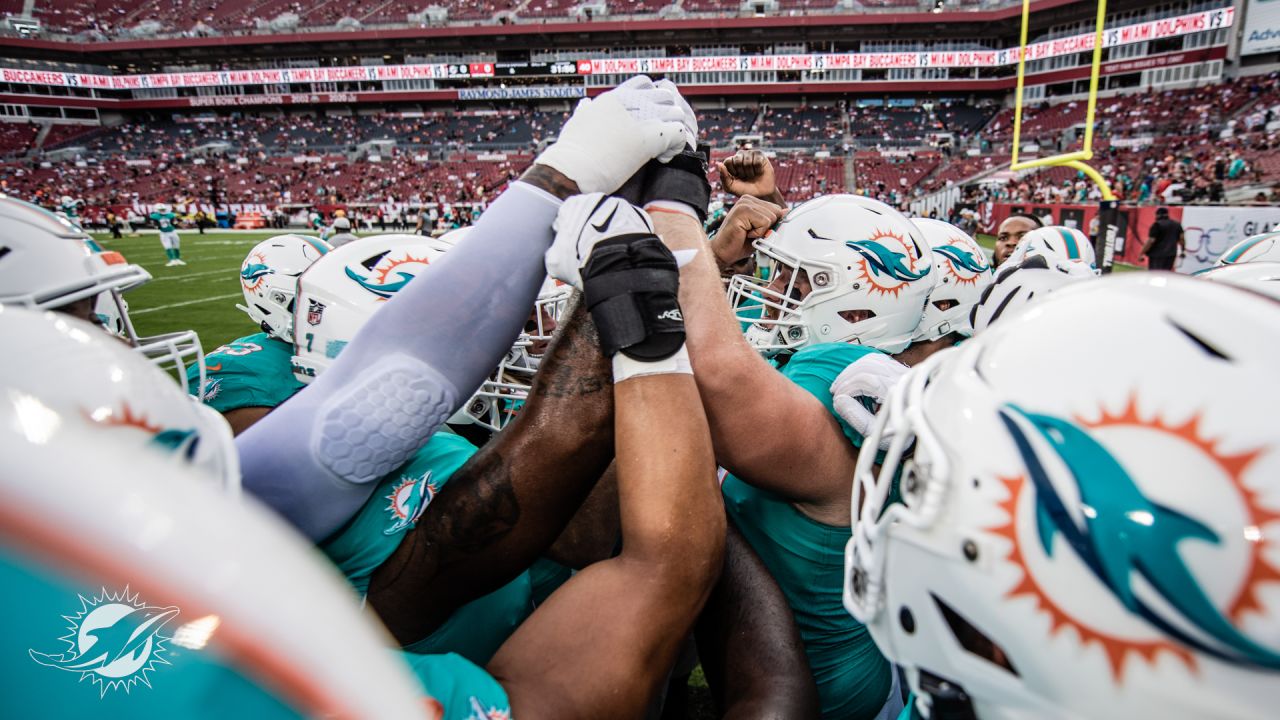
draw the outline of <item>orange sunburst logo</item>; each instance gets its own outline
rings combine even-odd
[[[903,234],[878,228],[866,239],[846,244],[857,252],[860,257],[856,260],[858,271],[857,280],[866,283],[873,294],[897,296],[912,282],[928,272],[913,242]]]
[[[410,249],[401,256],[396,256],[390,253],[382,257],[370,271],[371,275],[366,279],[350,267],[346,269],[347,276],[378,297],[379,303],[388,300],[403,288],[429,265],[431,260],[428,255],[416,256]]]
[[[1136,617],[1107,592],[1108,601],[1099,600],[1100,595],[1080,584],[1082,575],[1036,573],[1058,562],[1080,562],[1046,554],[1036,538],[1036,501],[1034,484],[1021,475],[999,478],[1009,492],[999,505],[1006,513],[1007,521],[988,530],[1011,543],[1006,560],[1019,568],[1021,577],[1004,595],[1005,599],[1032,598],[1037,609],[1050,616],[1049,636],[1058,637],[1066,627],[1074,630],[1081,647],[1098,646],[1104,653],[1113,681],[1120,686],[1133,657],[1154,668],[1161,653],[1177,659],[1193,673],[1198,670],[1193,650]],[[1238,585],[1228,598],[1215,598],[1225,618],[1239,629],[1246,614],[1266,612],[1258,593],[1263,585],[1280,582],[1280,571],[1265,556],[1274,539],[1269,539],[1263,527],[1280,519],[1280,512],[1262,505],[1261,492],[1247,484],[1246,473],[1267,448],[1231,453],[1220,450],[1221,440],[1208,439],[1201,429],[1202,415],[1198,413],[1181,424],[1172,424],[1159,417],[1144,418],[1138,411],[1136,397],[1130,397],[1121,413],[1112,413],[1103,408],[1095,418],[1075,417],[1076,422],[1098,438],[1120,448],[1140,435],[1155,434],[1164,440],[1163,450],[1187,455],[1185,459],[1221,479],[1221,485],[1211,492],[1232,492],[1239,500],[1240,529],[1226,528],[1237,535],[1224,538],[1224,551],[1244,553]],[[1080,564],[1080,572],[1094,585],[1099,582]]]

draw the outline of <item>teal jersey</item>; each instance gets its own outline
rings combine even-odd
[[[450,476],[476,451],[474,445],[450,432],[437,432],[421,450],[397,471],[382,480],[369,501],[349,523],[319,546],[362,596],[366,592],[372,572],[394,552],[407,531]],[[206,356],[207,374],[205,403],[222,413],[242,407],[276,407],[305,386],[296,380],[291,369],[292,345],[260,332],[229,343]],[[437,631],[412,647],[417,652],[458,652],[477,662],[485,662],[531,611],[531,586],[527,572],[504,587],[457,610]],[[191,367],[188,373],[189,387],[194,394],[198,373]]]
[[[156,212],[150,214],[149,218],[156,222],[159,228],[160,232],[167,233],[176,231],[175,221],[177,217],[172,213],[160,213]]]
[[[892,686],[892,668],[878,650],[866,628],[851,617],[843,605],[844,550],[851,533],[849,526],[830,526],[809,518],[780,496],[749,485],[730,474],[722,486],[727,512],[778,582],[794,615],[818,689],[824,718],[873,718],[885,703]],[[846,344],[822,344],[797,352],[780,372],[819,399],[834,416],[829,386],[847,365],[876,349]],[[858,447],[864,439],[841,419],[845,436]]]
[[[476,448],[461,436],[437,432],[407,463],[381,480],[370,499],[350,521],[319,545],[319,549],[332,561],[361,595],[366,594],[372,574],[391,556],[433,499],[444,487],[454,472],[476,452]],[[523,573],[506,586],[459,609],[431,635],[406,649],[416,653],[456,652],[475,662],[484,664],[532,610],[531,584],[527,573]]]
[[[543,603],[551,594],[572,577],[573,572],[571,568],[544,557],[535,561],[529,570],[529,574],[532,587],[532,596],[535,606]]]
[[[825,343],[807,347],[794,354],[781,371],[786,377],[818,399],[838,421],[847,439],[856,447],[861,447],[864,438],[835,413],[830,387],[837,377],[849,365],[864,356],[881,351],[869,347],[845,343]]]
[[[848,526],[828,526],[804,515],[786,499],[751,486],[729,474],[722,487],[727,512],[776,579],[792,609],[818,690],[824,718],[874,718],[885,702],[892,686],[891,667],[879,652],[866,628],[851,617],[841,602],[844,577],[844,550],[851,533]]]
[[[67,217],[73,221],[78,221],[78,209],[81,201],[73,201],[69,203],[60,203],[60,209]]]
[[[424,689],[440,706],[443,720],[511,720],[510,702],[504,689],[488,672],[457,654],[419,655],[405,652],[403,656]]]
[[[206,379],[203,402],[221,413],[247,407],[277,407],[305,386],[295,379],[291,367],[293,345],[263,333],[257,333],[233,341],[206,355]],[[198,396],[198,368],[188,367],[187,378],[189,393]]]

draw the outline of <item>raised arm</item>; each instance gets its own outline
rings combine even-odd
[[[840,522],[847,522],[848,502],[856,451],[844,437],[836,420],[818,400],[775,370],[748,345],[728,302],[713,257],[700,224],[683,214],[662,212],[653,215],[657,231],[672,250],[699,250],[695,258],[681,269],[680,298],[685,317],[688,346],[711,431],[718,463],[745,481],[798,502],[833,510]],[[841,502],[844,506],[842,521],[838,516]],[[760,442],[767,431],[769,442]]]
[[[545,150],[527,174],[492,204],[467,239],[375,315],[322,377],[237,438],[246,487],[313,540],[320,541],[346,522],[367,500],[380,477],[405,462],[468,397],[509,348],[527,316],[543,277],[543,255],[553,239],[551,228],[562,200],[575,192],[612,191],[653,157],[671,157],[684,143],[683,111],[647,78],[640,75],[593,100],[581,101],[554,144]],[[442,308],[468,308],[460,313],[438,312]]]
[[[666,675],[721,569],[725,524],[705,416],[687,362],[675,291],[677,272],[674,259],[651,234],[616,234],[596,247],[583,274],[605,352],[613,355],[616,451],[623,549],[619,556],[587,567],[554,593],[498,651],[488,668],[508,692],[514,716],[523,718],[638,717]]]
[[[398,548],[374,575],[366,598],[401,644],[409,644],[427,636],[458,607],[501,587],[522,572],[555,541],[613,458],[613,397],[609,362],[600,353],[596,330],[584,306],[575,299],[569,309],[569,320],[561,325],[532,384],[528,399],[517,418],[457,471]]]

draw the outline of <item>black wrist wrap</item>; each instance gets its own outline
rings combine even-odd
[[[619,352],[641,361],[661,360],[673,355],[685,342],[685,328],[678,300],[679,269],[673,255],[656,235],[637,233],[607,239],[596,245],[582,270],[585,300],[600,335],[602,349],[608,358]]]

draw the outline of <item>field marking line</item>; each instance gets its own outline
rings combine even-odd
[[[211,275],[229,273],[228,269],[206,271],[185,275],[174,275],[156,278],[153,278],[152,282],[170,281],[177,280],[188,280]]]
[[[234,293],[230,294],[208,297],[199,299],[174,303],[132,311],[130,311],[130,317],[173,308],[238,297],[242,297],[242,293]]]

